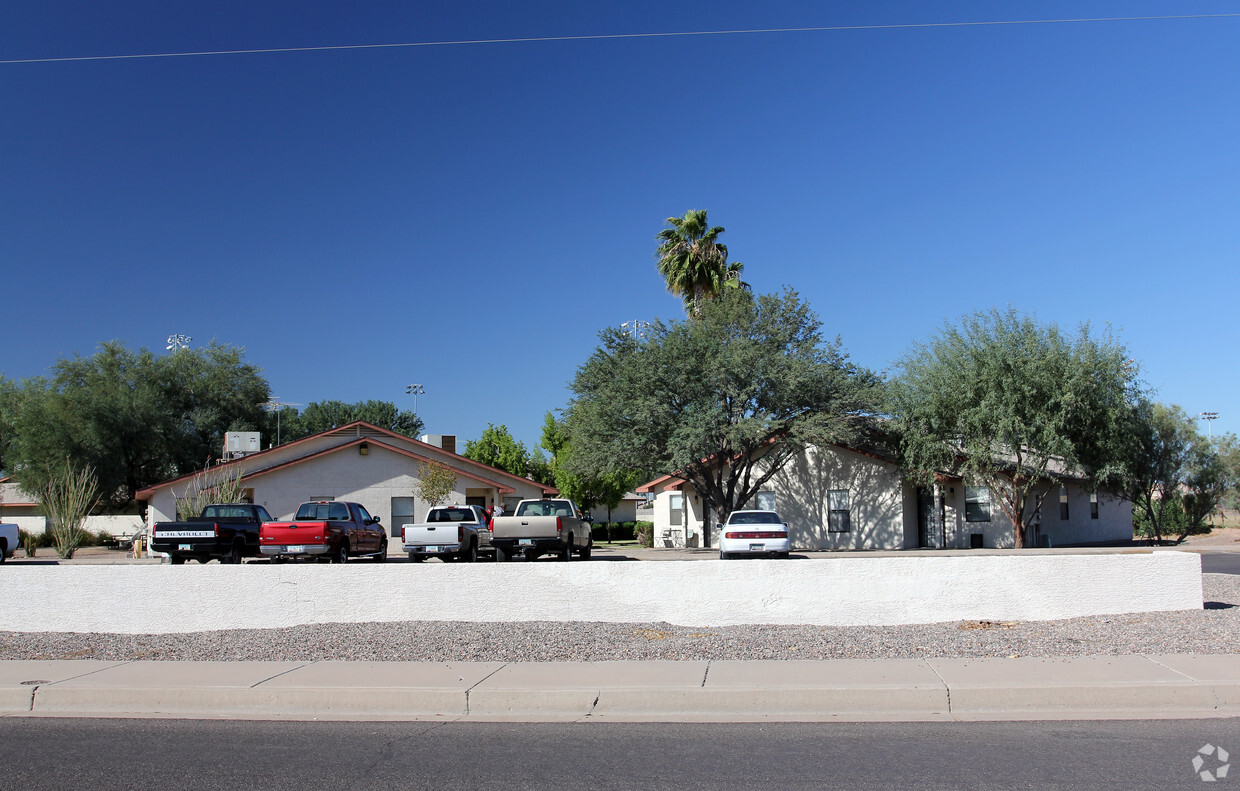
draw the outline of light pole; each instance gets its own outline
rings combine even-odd
[[[417,404],[417,398],[419,394],[424,394],[426,389],[420,384],[409,384],[406,389],[406,394],[412,394],[414,398],[415,406],[414,412],[415,416],[418,415]]]
[[[166,350],[175,352],[180,349],[187,348],[192,339],[190,336],[182,334],[172,334],[167,339],[167,343]]]
[[[638,320],[623,322],[620,326],[628,335],[634,339],[644,339],[647,335],[651,325],[650,321]]]
[[[1199,419],[1207,421],[1209,438],[1212,440],[1212,421],[1216,420],[1219,416],[1218,412],[1209,411],[1199,413]]]

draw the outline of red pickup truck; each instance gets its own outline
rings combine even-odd
[[[378,517],[372,517],[360,504],[340,501],[316,501],[300,504],[292,522],[265,522],[260,526],[259,551],[276,562],[295,557],[325,558],[334,563],[344,563],[352,556],[368,556],[379,562],[384,562],[387,552],[387,539]]]

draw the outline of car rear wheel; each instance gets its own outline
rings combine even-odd
[[[725,552],[721,550],[719,556],[721,561],[722,560],[727,560],[729,557],[728,553]]]
[[[408,553],[408,557],[410,561],[416,563],[420,563],[424,560],[424,556],[413,552]]]
[[[176,565],[180,565],[185,563],[187,559],[183,556],[177,555],[170,555],[170,563]]]
[[[541,555],[537,549],[526,549],[524,555],[526,561],[531,562],[535,561]]]
[[[476,562],[478,557],[476,541],[471,539],[466,549],[461,552],[460,560],[468,563]]]
[[[564,546],[560,553],[560,561],[567,562],[572,559],[573,549],[573,538],[571,534],[566,539]]]
[[[386,540],[383,540],[380,545],[379,551],[372,558],[377,562],[385,562],[387,557],[388,549],[388,545]]]
[[[504,563],[510,561],[510,554],[508,550],[502,547],[496,546],[495,548],[496,562]]]
[[[238,542],[234,542],[229,551],[221,560],[222,563],[229,564],[241,564],[243,549],[242,544]]]
[[[585,548],[580,549],[579,555],[580,559],[585,560],[590,559],[592,550],[592,537],[590,541]]]
[[[347,539],[343,539],[338,545],[336,552],[332,560],[334,563],[343,564],[348,562],[348,544]]]

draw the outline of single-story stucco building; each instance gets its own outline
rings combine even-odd
[[[1014,547],[1013,527],[985,486],[975,486],[959,477],[940,475],[933,486],[919,486],[905,479],[896,461],[879,453],[837,445],[806,449],[790,461],[745,508],[776,509],[788,524],[793,549],[810,550]],[[1107,492],[1091,492],[1088,481],[1077,476],[1058,474],[1038,513],[1029,515],[1026,546],[1056,546],[1126,540],[1133,538],[1132,504]],[[718,524],[710,525],[710,542],[704,541],[702,502],[692,484],[674,474],[647,482],[636,491],[654,495],[654,542],[656,546],[717,546]]]
[[[358,502],[387,527],[391,536],[398,536],[401,525],[422,520],[430,507],[413,492],[419,477],[419,463],[441,462],[454,470],[458,480],[448,500],[449,504],[471,504],[490,508],[501,502],[510,512],[520,500],[557,493],[557,489],[463,457],[432,442],[414,439],[359,420],[309,437],[230,460],[212,468],[213,472],[233,474],[240,472],[246,500],[264,506],[276,519],[291,519],[300,503],[312,500],[338,500]],[[176,519],[176,501],[184,496],[195,475],[187,475],[137,491],[136,498],[146,504],[146,525]]]

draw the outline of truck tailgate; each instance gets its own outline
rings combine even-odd
[[[403,543],[407,545],[442,545],[459,543],[460,537],[460,523],[453,522],[406,524],[403,529]]]
[[[295,545],[300,544],[319,544],[328,541],[327,522],[319,521],[301,521],[299,522],[286,522],[264,523],[260,529],[261,544],[265,545],[272,544]]]
[[[493,539],[518,538],[554,538],[560,535],[558,516],[504,516],[493,519],[492,524],[492,535]]]

